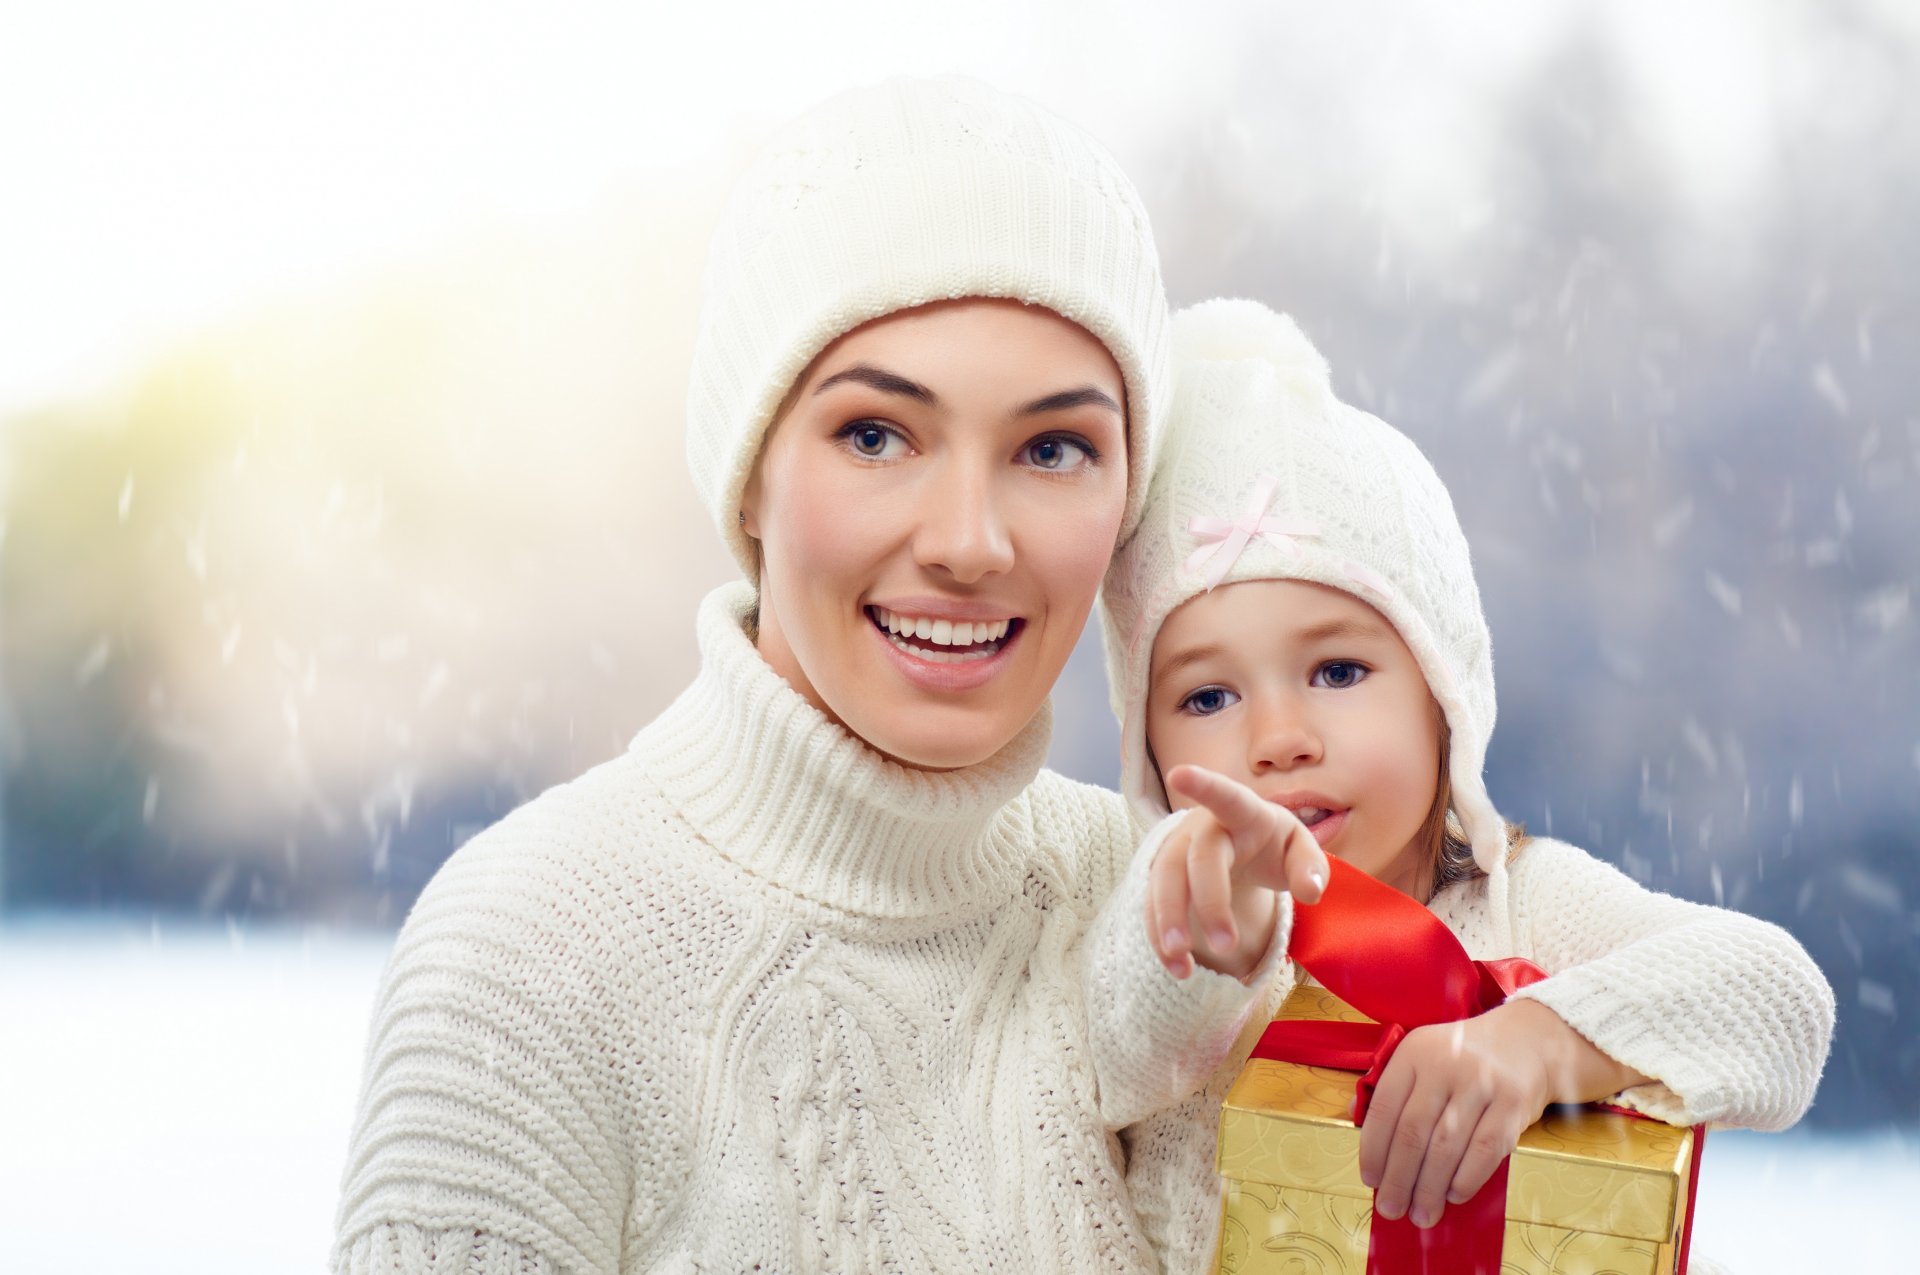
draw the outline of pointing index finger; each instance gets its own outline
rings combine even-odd
[[[1322,897],[1329,875],[1326,855],[1312,834],[1291,811],[1262,799],[1246,785],[1200,766],[1188,764],[1173,767],[1166,777],[1169,789],[1206,807],[1234,843],[1238,860],[1272,853],[1285,878],[1270,883],[1288,890],[1303,903],[1314,904]]]
[[[1244,785],[1203,767],[1191,764],[1184,764],[1173,768],[1166,778],[1169,786],[1181,794],[1205,806],[1228,832],[1237,838],[1244,833],[1273,830],[1277,819],[1274,807]]]

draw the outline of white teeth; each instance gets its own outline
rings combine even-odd
[[[1321,808],[1308,806],[1297,808],[1294,813],[1301,823],[1310,826],[1319,822],[1327,817],[1328,812]]]
[[[914,638],[940,646],[967,647],[1002,640],[1011,629],[1011,620],[967,622],[900,615],[875,605],[872,609],[878,624],[888,633],[907,638]]]
[[[995,654],[1011,628],[1011,620],[969,622],[905,616],[874,605],[871,609],[875,620],[896,645],[922,659],[938,663],[967,662]]]
[[[967,651],[942,650],[911,644],[902,637],[895,635],[889,638],[896,646],[919,659],[934,663],[956,663],[971,662],[986,658],[996,653],[998,648],[984,647]]]

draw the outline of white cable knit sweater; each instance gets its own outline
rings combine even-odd
[[[1652,892],[1574,845],[1538,837],[1521,848],[1510,865],[1508,922],[1516,951],[1497,951],[1485,877],[1455,884],[1429,904],[1476,960],[1521,955],[1541,966],[1550,976],[1516,994],[1546,1004],[1605,1053],[1656,1081],[1626,1090],[1610,1100],[1681,1126],[1700,1122],[1775,1131],[1795,1123],[1811,1103],[1829,1048],[1835,1010],[1831,988],[1802,947],[1786,931],[1758,919]],[[1209,1272],[1219,1223],[1221,1183],[1213,1169],[1220,1105],[1227,1088],[1299,971],[1288,964],[1270,986],[1267,1002],[1207,1089],[1126,1132],[1134,1203],[1150,1241],[1170,1272]],[[1178,820],[1169,816],[1148,836],[1148,851]],[[1697,1255],[1692,1267],[1702,1275],[1718,1268]],[[1290,922],[1291,906],[1281,910],[1281,930]],[[1713,1172],[1710,1149],[1701,1171]]]
[[[760,659],[741,629],[752,591],[739,584],[715,592],[700,609],[701,674],[622,756],[541,796],[459,850],[427,887],[400,934],[378,995],[331,1262],[335,1273],[745,1271],[1133,1271],[1156,1266],[1131,1206],[1117,1131],[1197,1090],[1216,1071],[1280,961],[1277,945],[1250,986],[1208,972],[1178,984],[1153,960],[1140,919],[1145,873],[1126,871],[1136,839],[1119,797],[1039,770],[1049,730],[1045,711],[993,760],[941,775],[891,765],[807,704]]]

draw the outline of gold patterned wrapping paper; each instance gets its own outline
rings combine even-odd
[[[1359,1133],[1349,1118],[1358,1075],[1351,1072],[1254,1058],[1245,1066],[1225,1098],[1216,1163],[1226,1185],[1217,1269],[1223,1275],[1365,1275],[1373,1199],[1358,1174]],[[1581,1105],[1553,1108],[1522,1136],[1510,1163],[1501,1275],[1673,1275],[1685,1216],[1694,1140],[1690,1130]],[[1278,1018],[1369,1021],[1321,987],[1303,985],[1291,992]]]

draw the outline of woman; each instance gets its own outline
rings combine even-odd
[[[697,484],[749,581],[716,591],[701,607],[699,677],[620,757],[540,797],[461,849],[427,888],[399,937],[379,998],[332,1260],[335,1271],[1149,1270],[1154,1263],[1128,1199],[1117,1132],[1200,1086],[1229,1048],[1277,954],[1250,978],[1165,978],[1136,919],[1145,879],[1125,874],[1134,838],[1119,798],[1043,772],[1050,692],[1144,494],[1161,394],[1165,314],[1156,256],[1138,196],[1099,145],[1033,106],[965,82],[895,83],[829,101],[784,134],[743,184],[715,240],[690,398],[689,455]]]

